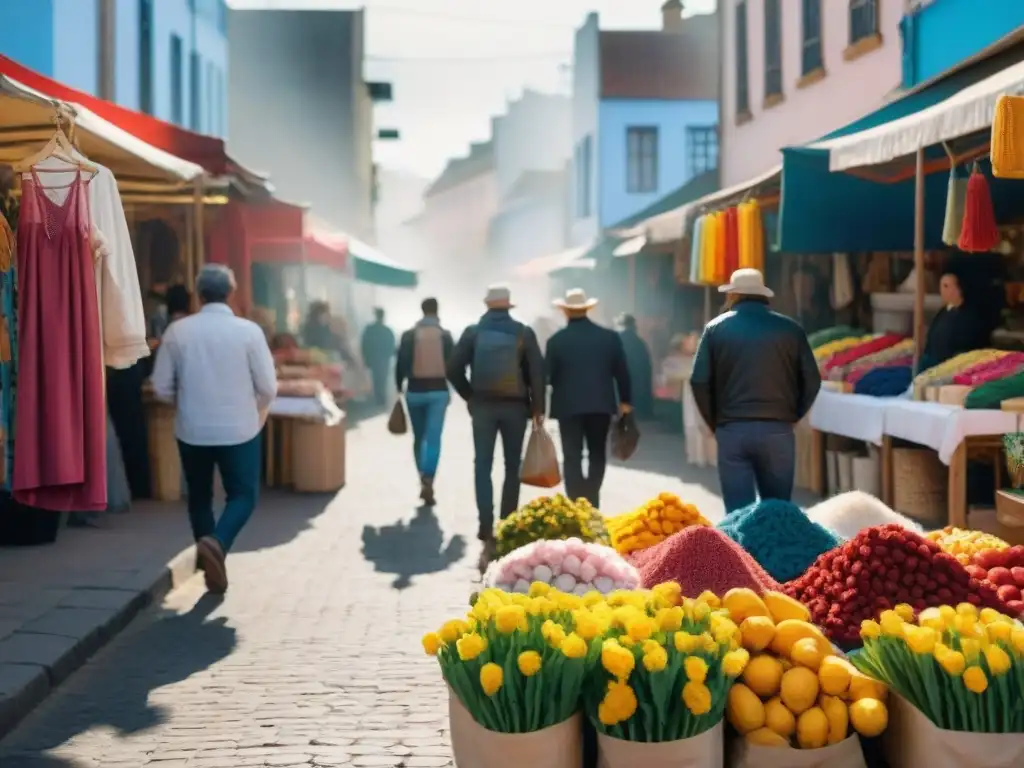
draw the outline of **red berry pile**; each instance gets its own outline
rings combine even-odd
[[[991,586],[995,589],[1000,600],[1006,604],[1009,614],[1014,616],[1024,614],[1024,600],[1021,595],[1024,590],[1024,545],[1017,545],[1008,549],[1000,550],[985,550],[976,554],[966,569],[971,577]]]
[[[845,544],[821,555],[805,574],[785,585],[785,592],[810,607],[812,621],[824,630],[833,642],[847,648],[860,646],[860,623],[866,619],[877,619],[880,613],[901,603],[909,604],[918,612],[927,607],[969,602],[979,607],[990,607],[1008,613],[1006,603],[999,599],[995,587],[972,577],[953,555],[943,552],[937,544],[896,524],[887,524],[866,529]]]
[[[760,594],[766,591],[781,591],[781,586],[743,548],[721,531],[706,526],[692,526],[672,535],[658,544],[633,554],[628,560],[639,570],[644,587],[649,588],[668,581],[679,583],[683,595],[694,596],[708,590],[717,595],[723,595],[732,588],[747,587]]]

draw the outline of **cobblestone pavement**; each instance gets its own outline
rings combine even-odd
[[[435,514],[416,507],[417,487],[408,439],[387,435],[383,415],[361,423],[349,436],[348,485],[336,498],[276,497],[258,510],[229,560],[232,587],[222,602],[205,595],[198,578],[173,593],[163,606],[146,611],[0,743],[0,768],[182,768],[242,768],[246,766],[322,766],[441,768],[452,765],[448,740],[446,694],[435,664],[421,653],[419,638],[425,630],[462,611],[476,578],[475,515],[471,482],[472,454],[466,409],[456,404],[449,412]],[[625,510],[663,489],[679,492],[714,518],[722,514],[710,473],[681,480],[682,446],[680,438],[650,434],[628,467],[611,467],[605,484],[604,507],[609,512]],[[524,488],[523,499],[540,493]]]

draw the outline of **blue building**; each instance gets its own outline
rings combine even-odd
[[[0,53],[63,84],[198,132],[222,137],[227,135],[227,0],[3,0],[0,4]]]
[[[573,155],[571,164],[570,239],[572,246],[583,246],[595,240],[601,231],[640,211],[697,176],[718,166],[718,138],[719,38],[716,14],[681,18],[682,2],[669,0],[664,4],[662,29],[651,31],[601,31],[597,14],[591,14],[576,34],[572,115]]]
[[[993,53],[997,48],[1024,40],[1024,3],[1020,0],[917,0],[912,10],[900,21],[903,40],[902,83],[903,88],[911,88],[934,79],[951,69],[980,55]]]

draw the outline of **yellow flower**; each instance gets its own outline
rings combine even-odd
[[[711,707],[712,699],[710,690],[701,682],[690,681],[685,684],[682,691],[682,697],[683,701],[691,713],[696,716],[704,715],[710,711]]]
[[[712,609],[716,609],[721,606],[721,602],[720,598],[710,591],[706,590],[697,597],[697,601],[707,603]]]
[[[886,635],[899,638],[904,636],[905,621],[894,610],[886,610],[881,613],[880,622],[882,633]]]
[[[540,669],[542,664],[540,654],[532,650],[528,650],[520,653],[517,660],[517,664],[520,672],[526,677],[531,677],[537,673]]]
[[[908,624],[905,628],[905,639],[907,644],[914,653],[924,655],[931,655],[938,639],[937,633],[931,627],[921,627]]]
[[[576,610],[573,615],[575,631],[582,639],[589,641],[601,633],[601,627],[600,623],[594,615],[588,611],[582,610]]]
[[[468,628],[466,622],[460,619],[447,621],[442,627],[440,631],[440,635],[443,642],[448,643],[456,641]]]
[[[954,677],[958,677],[963,674],[966,665],[966,661],[962,653],[948,649],[940,656],[936,653],[936,658],[947,674]]]
[[[731,678],[736,678],[741,675],[750,659],[750,654],[746,649],[740,648],[728,652],[723,656],[722,663],[722,668],[725,675]]]
[[[991,641],[998,641],[1008,643],[1012,643],[1012,637],[1013,625],[1008,622],[1000,621],[990,623],[985,627],[988,637]]]
[[[476,658],[486,650],[488,644],[486,639],[479,634],[471,633],[463,636],[456,642],[456,646],[459,657],[462,661],[470,661]]]
[[[425,653],[430,656],[436,656],[439,651],[443,641],[437,633],[431,632],[424,635],[422,639],[422,643]]]
[[[704,659],[696,656],[688,656],[684,662],[684,667],[687,678],[690,682],[704,683],[707,677],[708,671],[708,666]]]
[[[862,639],[877,639],[881,634],[882,630],[878,622],[869,619],[861,622],[860,632]]]
[[[715,640],[719,643],[726,644],[738,633],[738,626],[727,616],[721,613],[716,613],[711,616],[710,624],[711,630]],[[695,613],[699,610],[699,606],[707,604],[702,603],[698,603],[695,609]],[[703,619],[701,619],[694,618],[699,621]]]
[[[920,614],[918,622],[921,627],[928,627],[940,633],[946,629],[947,624],[939,608],[933,607],[924,609]]]
[[[652,619],[644,615],[639,615],[632,618],[628,623],[626,628],[630,638],[636,642],[641,642],[649,638],[653,633],[656,628]]]
[[[906,622],[912,622],[914,618],[914,610],[912,606],[905,603],[895,605],[894,611]]]
[[[482,666],[480,673],[480,682],[484,693],[488,696],[492,696],[499,691],[503,684],[503,672],[502,667],[495,663],[490,662]]]
[[[694,603],[692,611],[693,619],[698,622],[703,621],[709,614],[711,610],[710,606],[705,602],[699,600]]]
[[[979,694],[983,693],[988,687],[988,680],[983,670],[977,666],[970,666],[963,674],[963,680],[966,687],[974,693]]]
[[[681,607],[676,606],[668,608],[664,608],[658,611],[658,615],[657,620],[662,632],[671,632],[678,631],[682,624],[684,617],[684,613]]]
[[[1010,622],[1009,618],[994,609],[987,607],[981,609],[980,614],[980,619],[982,623],[986,625],[997,622]]]
[[[956,615],[965,616],[973,618],[977,621],[978,615],[978,609],[972,604],[968,602],[957,604],[956,609]]]
[[[1024,628],[1014,628],[1011,633],[1011,642],[1016,652],[1020,654],[1024,654]]]
[[[615,722],[620,722],[626,720],[634,714],[638,704],[634,690],[627,684],[621,681],[609,682],[607,694],[603,700],[610,712],[615,718]]]
[[[548,595],[551,590],[550,584],[538,581],[534,581],[529,588],[529,597],[542,597]]]
[[[603,642],[601,654],[601,662],[606,671],[622,681],[631,674],[635,666],[635,659],[631,651],[623,647],[613,640],[609,639]]]
[[[579,659],[585,657],[588,651],[588,645],[581,636],[575,633],[569,633],[562,642],[560,648],[563,655],[570,659]]]
[[[642,659],[644,666],[648,672],[659,672],[664,670],[668,662],[668,658],[666,650],[658,644],[646,650]]]
[[[984,650],[984,655],[990,671],[993,676],[1000,676],[1008,672],[1012,665],[1012,661],[1004,649],[997,645],[989,645]]]
[[[981,645],[978,640],[971,638],[961,637],[961,651],[968,663],[974,663],[978,660],[981,650]]]
[[[525,609],[520,605],[508,605],[500,607],[495,614],[495,624],[498,630],[503,634],[510,634],[520,628],[520,624],[525,624]]]
[[[559,648],[562,642],[565,638],[565,632],[562,626],[549,619],[545,621],[542,627],[542,635],[552,648]]]
[[[689,653],[701,646],[701,639],[684,631],[675,632],[673,639],[676,650],[681,653]]]

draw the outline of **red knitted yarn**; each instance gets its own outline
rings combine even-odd
[[[993,204],[989,187],[986,177],[980,170],[975,169],[969,178],[966,197],[965,210],[960,238],[958,244],[959,249],[966,252],[978,253],[992,251],[999,243],[1001,238],[995,218]]]

